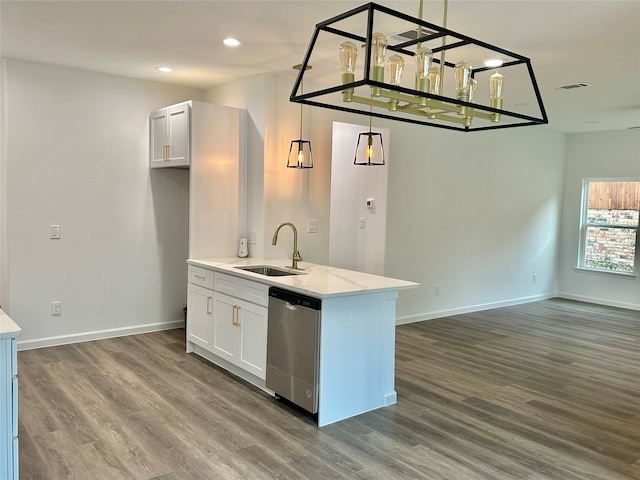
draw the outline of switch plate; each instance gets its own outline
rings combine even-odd
[[[50,225],[50,239],[60,239],[60,225]]]
[[[408,219],[407,221],[406,228],[407,231],[412,231],[413,229],[413,221],[412,219]]]
[[[249,233],[248,240],[250,245],[255,245],[256,243],[256,232],[254,231],[250,231]]]
[[[359,227],[360,229],[364,229],[365,227],[365,217],[359,217]]]
[[[318,220],[308,220],[308,233],[318,233]]]
[[[51,302],[51,316],[60,316],[62,313],[62,305],[61,301],[53,301],[55,302]]]

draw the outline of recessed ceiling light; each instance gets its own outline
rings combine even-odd
[[[157,70],[164,73],[169,73],[173,71],[173,69],[169,67],[165,66],[160,66],[162,67],[156,67]]]
[[[504,62],[500,59],[488,59],[484,60],[484,65],[487,67],[498,67],[502,66]]]
[[[230,37],[223,39],[223,43],[225,46],[232,47],[236,47],[240,45],[240,43],[237,39]]]

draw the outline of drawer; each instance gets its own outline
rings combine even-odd
[[[241,299],[263,306],[268,307],[268,297],[269,285],[242,279]]]
[[[214,290],[234,297],[243,300],[262,306],[268,306],[268,296],[269,286],[262,283],[244,279],[236,276],[220,273],[216,273],[215,280]]]
[[[206,269],[191,265],[189,267],[189,282],[193,284],[199,285],[205,288],[213,289],[214,285],[214,271]]]
[[[241,284],[242,280],[238,277],[231,275],[220,273],[216,273],[215,279],[214,290],[223,293],[236,297],[239,297],[241,294]]]

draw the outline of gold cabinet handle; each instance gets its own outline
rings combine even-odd
[[[168,162],[170,159],[170,154],[169,150],[170,148],[170,144],[164,144],[163,147],[163,160],[164,162]]]
[[[203,275],[195,274],[194,272],[193,276],[198,279],[200,280],[204,280],[207,278]]]
[[[241,307],[239,305],[235,305],[233,306],[232,325],[236,326],[240,326],[239,317],[239,312]]]
[[[208,296],[207,299],[206,310],[207,308],[207,315],[211,315],[212,314],[211,307],[212,296]]]

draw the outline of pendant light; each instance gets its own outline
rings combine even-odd
[[[443,18],[442,26],[423,20],[423,0],[419,0],[418,17],[413,17],[375,3],[368,3],[322,22],[317,23],[290,97],[293,102],[392,120],[465,132],[543,124],[549,123],[529,58],[451,30],[447,28],[448,0],[443,0]],[[305,71],[304,67],[310,63],[320,70],[313,88],[303,95],[299,93]],[[340,51],[340,63],[330,61],[323,48],[328,42],[335,42]],[[358,43],[365,47],[365,60],[359,69],[354,68]],[[415,78],[402,79],[403,64],[415,63]],[[515,87],[507,97],[503,96],[505,79],[512,79]],[[388,80],[385,67],[389,69],[391,75]],[[385,64],[385,52],[391,55]]]
[[[381,166],[385,165],[384,150],[382,136],[382,134],[377,132],[372,132],[372,116],[369,116],[369,128],[368,132],[359,133],[353,164],[355,165],[368,166]]]
[[[307,140],[303,140],[302,133],[303,121],[302,114],[303,104],[300,104],[300,130],[299,139],[291,141],[287,164],[287,168],[291,168],[304,169],[313,168],[313,161],[311,147],[311,142]],[[300,70],[302,65],[294,65],[293,69]],[[301,94],[303,94],[303,82],[301,82],[300,87]],[[308,70],[312,68],[309,64],[304,69]]]

